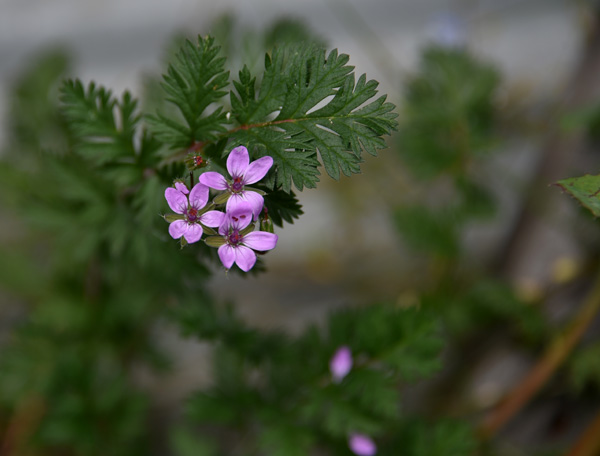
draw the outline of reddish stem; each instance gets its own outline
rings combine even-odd
[[[576,316],[572,321],[563,334],[559,335],[548,348],[544,355],[525,377],[507,396],[499,405],[485,420],[480,429],[483,437],[490,437],[497,432],[515,415],[526,405],[536,392],[540,390],[556,369],[560,366],[577,344],[600,309],[600,275],[596,280],[592,289]]]
[[[600,413],[598,413],[577,442],[565,456],[597,456],[600,452]]]

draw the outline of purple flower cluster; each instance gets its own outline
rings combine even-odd
[[[349,373],[353,366],[353,360],[352,353],[349,347],[344,345],[338,348],[330,360],[329,365],[333,383],[340,383]],[[369,436],[358,433],[350,433],[348,440],[348,446],[353,453],[359,456],[372,456],[376,454],[377,450],[376,444]]]
[[[273,158],[266,156],[250,163],[248,151],[243,145],[232,150],[227,160],[226,167],[232,179],[228,179],[216,172],[207,172],[200,175],[199,182],[189,191],[185,184],[176,182],[174,187],[166,188],[165,195],[167,202],[175,214],[164,217],[170,222],[169,233],[174,239],[184,238],[187,243],[193,243],[200,240],[204,232],[212,234],[204,240],[207,244],[218,248],[218,255],[226,269],[230,269],[235,262],[242,271],[249,271],[256,263],[256,251],[265,251],[273,249],[277,245],[278,235],[264,231],[254,231],[254,224],[263,209],[264,199],[260,191],[246,186],[258,182],[267,174],[273,163]],[[209,198],[209,187],[225,192],[217,198],[221,203],[226,201],[225,212],[213,209],[217,206],[214,202],[207,206]],[[210,228],[217,228],[216,232]]]

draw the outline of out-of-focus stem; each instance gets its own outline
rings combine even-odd
[[[45,407],[42,399],[36,396],[31,396],[25,400],[18,406],[9,422],[5,435],[0,437],[2,437],[2,441],[0,445],[0,456],[7,456],[21,454],[23,444],[30,440],[31,436],[36,430],[45,411]]]
[[[600,413],[598,413],[592,422],[584,432],[577,442],[565,456],[597,456],[600,452]]]
[[[480,429],[482,437],[490,437],[500,430],[512,417],[518,413],[521,409],[546,382],[567,357],[579,341],[593,319],[600,309],[600,274],[596,279],[592,289],[586,298],[577,315],[563,333],[557,337],[549,347],[544,355],[521,382],[515,387],[499,405],[485,420]]]

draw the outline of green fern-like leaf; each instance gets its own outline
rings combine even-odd
[[[256,90],[256,80],[245,67],[239,74],[239,81],[234,82],[235,93],[230,94],[235,117],[242,125],[230,133],[235,142],[257,147],[256,156],[268,154],[273,156],[277,170],[270,184],[289,192],[292,183],[301,191],[303,187],[314,188],[318,180],[318,155],[329,177],[339,180],[340,172],[347,176],[360,172],[363,150],[375,156],[378,150],[386,146],[382,136],[388,134],[397,127],[393,104],[385,102],[385,97],[370,101],[377,93],[377,81],[367,81],[363,74],[356,83],[352,66],[347,65],[349,57],[334,50],[327,55],[323,50],[312,45],[297,49],[278,50],[266,58],[264,76],[259,90]]]
[[[215,139],[217,134],[225,132],[226,115],[220,107],[209,113],[205,112],[212,103],[219,102],[221,98],[227,94],[223,89],[228,85],[229,73],[224,70],[225,58],[219,56],[220,48],[214,44],[214,39],[210,37],[204,38],[198,37],[197,42],[186,41],[163,77],[164,81],[162,86],[167,95],[167,100],[175,105],[181,115],[179,119],[174,119],[162,113],[149,117],[148,120],[156,137],[173,148],[188,147],[196,141],[205,141]]]
[[[271,188],[281,187],[285,192],[290,192],[292,183],[301,191],[304,187],[315,188],[320,173],[318,168],[319,162],[314,151],[310,149],[310,145],[303,141],[304,137],[292,135],[285,131],[279,129],[263,128],[253,128],[235,133],[235,144],[244,144],[249,150],[253,150],[253,154],[257,158],[267,155],[272,157],[276,166],[275,172],[269,174],[263,182]]]
[[[274,224],[282,228],[284,219],[288,223],[293,223],[293,221],[303,214],[302,208],[298,200],[293,192],[289,193],[279,190],[273,192],[269,192],[265,197],[265,205]]]
[[[120,100],[115,99],[110,90],[96,86],[92,81],[86,89],[79,80],[68,80],[62,85],[61,92],[62,111],[75,140],[74,149],[86,159],[97,165],[102,165],[112,161],[125,162],[130,161],[136,154],[134,142],[134,137],[139,117],[136,113],[137,102],[129,92],[125,92]]]

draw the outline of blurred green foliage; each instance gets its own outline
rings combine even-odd
[[[424,50],[418,72],[411,76],[406,82],[402,124],[398,136],[398,149],[404,163],[423,183],[415,183],[415,187],[429,185],[428,200],[415,201],[395,209],[396,226],[406,242],[416,249],[441,258],[452,259],[458,257],[462,251],[461,244],[464,227],[473,221],[490,219],[495,215],[496,203],[492,192],[482,184],[475,165],[487,156],[498,142],[495,120],[499,117],[495,104],[495,98],[500,82],[500,75],[496,69],[476,58],[463,49],[450,49],[433,46]],[[441,187],[433,185],[434,180],[445,181]]]
[[[459,173],[467,167],[470,161],[490,151],[496,142],[494,134],[496,110],[494,104],[494,96],[500,82],[500,75],[494,67],[475,58],[465,50],[432,46],[423,51],[418,74],[406,81],[404,105],[404,118],[399,136],[399,149],[406,164],[420,177],[432,178],[443,172]]]

